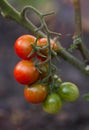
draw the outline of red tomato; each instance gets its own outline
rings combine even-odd
[[[24,94],[25,98],[28,102],[35,103],[35,104],[43,102],[47,95],[47,89],[45,85],[39,84],[33,84],[30,86],[26,85],[24,89]]]
[[[32,46],[30,45],[34,44],[34,43],[36,39],[34,36],[30,35],[24,35],[20,36],[15,42],[15,46],[14,44],[15,51],[18,56],[23,59],[30,59],[35,56],[35,52],[31,57],[28,58],[28,56],[31,52],[32,50]]]
[[[48,57],[45,58],[39,55],[36,55],[37,59],[39,59],[39,61],[44,62],[47,58]]]
[[[41,73],[39,73],[34,65],[34,63],[31,59],[30,61],[26,60],[23,60],[21,61],[15,66],[14,71],[14,76],[17,81],[22,84],[30,84],[36,81],[39,77],[39,74]]]
[[[47,45],[48,43],[48,42],[47,38],[40,38],[37,43],[37,46],[43,47]],[[56,43],[52,40],[50,40],[51,47],[54,51],[58,50],[58,47]],[[42,53],[47,55],[48,50],[46,49],[43,51],[42,49]]]
[[[47,38],[40,38],[37,42],[37,46],[40,46],[42,48],[48,44],[48,42]],[[55,51],[59,50],[58,49],[58,47],[56,43],[52,40],[50,40],[51,48]],[[40,51],[43,55],[47,56],[48,52],[48,49],[45,49]],[[43,57],[38,55],[37,58],[41,60],[42,61],[46,60],[47,59]]]

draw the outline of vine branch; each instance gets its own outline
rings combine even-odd
[[[81,11],[80,4],[80,0],[73,0],[74,7],[75,15],[75,24],[76,36],[80,37],[78,36],[80,36],[82,32],[82,28],[81,15]]]
[[[0,0],[0,8],[2,13],[4,17],[12,19],[23,26],[27,29],[34,34],[35,30],[39,29],[26,17],[27,18],[23,17],[24,16],[20,13],[22,12],[19,12],[12,6],[7,2],[9,1],[4,0]],[[88,75],[89,77],[89,70],[86,70],[86,65],[82,62],[76,58],[64,49],[61,45],[62,44],[58,44],[59,48],[58,52],[56,53],[60,53],[58,54],[62,56],[61,57],[74,66],[86,75]],[[42,32],[40,30],[34,35],[41,37],[46,37],[46,35]],[[83,44],[81,43],[82,48],[83,50],[81,51],[85,52],[85,50],[87,50]],[[77,35],[79,36],[81,29],[81,25],[78,30],[75,31],[77,31]],[[87,57],[84,52],[85,57],[89,60],[89,53],[87,53]],[[78,2],[80,0],[74,0]],[[79,25],[76,25],[76,29],[77,27]],[[78,23],[76,22],[76,24],[80,24]],[[77,15],[76,16],[77,18]]]
[[[12,6],[7,2],[9,1],[4,0],[0,0],[0,3],[1,13],[4,17],[12,19],[18,23],[23,26],[29,31],[31,31],[34,35],[34,30],[38,28],[32,23],[32,22],[27,19],[24,19],[20,12],[18,11]],[[46,37],[46,35],[40,31],[36,34],[42,37]]]
[[[85,62],[85,63],[89,63],[89,50],[88,50],[83,42],[82,37],[82,27],[81,14],[81,9],[80,0],[73,0],[74,9],[75,17],[75,34],[74,41],[78,48],[77,48],[80,52]],[[76,42],[77,40],[77,44]],[[78,40],[79,39],[81,40]]]

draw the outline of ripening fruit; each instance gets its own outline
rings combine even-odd
[[[63,100],[69,102],[73,102],[77,100],[79,96],[79,90],[77,86],[73,83],[69,82],[63,82],[65,83],[61,83],[60,87],[58,89],[58,93]]]
[[[38,38],[37,45],[38,46],[42,48],[48,45],[48,41],[47,38],[40,38],[39,40]],[[51,38],[50,43],[50,45],[52,50],[57,51],[58,50],[58,46]],[[41,53],[45,56],[49,55],[48,54],[48,48],[45,49],[40,51],[40,53]],[[38,55],[37,54],[37,58],[41,60],[42,61],[46,60],[46,58],[42,57]]]
[[[60,112],[60,111],[62,107],[62,103],[61,99],[57,93],[51,93],[53,94],[49,94],[44,101],[42,105],[44,111],[50,114],[55,114],[59,112]]]
[[[17,39],[15,42],[14,47],[16,54],[21,58],[27,60],[32,58],[36,55],[35,54],[34,52],[29,58],[28,56],[32,51],[33,47],[32,49],[32,46],[34,43],[36,39],[37,38],[31,35],[26,34],[24,35],[23,35],[18,38]]]
[[[18,62],[14,68],[14,76],[17,81],[22,84],[29,84],[33,83],[37,80],[38,80],[40,74],[39,71],[38,72],[34,64],[34,61],[30,60],[29,61],[27,60],[20,60],[22,61]]]
[[[36,104],[39,103],[43,102],[47,95],[48,90],[47,92],[47,87],[48,86],[37,83],[35,83],[31,85],[26,85],[24,89],[24,96],[25,98],[28,102]]]

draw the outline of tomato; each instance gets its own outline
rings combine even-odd
[[[42,48],[46,46],[47,46],[48,42],[47,38],[40,38],[37,42],[37,46],[41,47]],[[51,48],[55,51],[59,50],[58,49],[58,47],[56,43],[52,40],[50,40]],[[48,49],[45,49],[40,51],[43,55],[47,56],[48,52]],[[38,55],[39,56],[37,57],[43,61],[47,58],[42,57]]]
[[[70,82],[65,82],[63,83],[62,83],[58,89],[58,93],[63,100],[68,102],[72,102],[77,100],[79,96],[79,91],[78,87],[74,84]]]
[[[34,44],[34,43],[36,39],[34,36],[26,34],[27,35],[23,35],[18,38],[15,42],[14,48],[16,53],[20,58],[25,59],[30,59],[35,56],[35,53],[30,57],[27,56],[31,53],[32,49],[32,46],[30,45]]]
[[[52,93],[48,95],[44,101],[42,105],[44,111],[50,114],[54,114],[59,112],[60,111],[62,107],[62,103],[61,99],[57,93]]]
[[[18,63],[17,64],[14,69],[14,76],[17,81],[22,84],[30,84],[34,82],[38,79],[40,74],[37,70],[35,66],[33,61],[31,60],[27,61],[29,60],[23,60]]]
[[[47,45],[48,43],[48,42],[47,38],[40,38],[37,43],[37,46],[43,47]],[[51,47],[54,51],[58,50],[58,47],[56,43],[51,39],[50,41]],[[44,51],[43,52],[43,53],[47,53],[47,50],[46,50]]]
[[[31,86],[26,85],[24,89],[24,95],[26,100],[31,103],[35,103],[35,104],[43,102],[44,98],[45,99],[47,95],[47,87],[44,85],[38,83],[34,83],[36,84],[32,84]]]

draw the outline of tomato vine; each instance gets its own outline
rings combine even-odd
[[[68,62],[70,63],[77,68],[86,75],[89,76],[89,69],[86,69],[89,63],[89,51],[86,47],[82,39],[82,32],[81,17],[80,2],[79,0],[73,1],[75,14],[75,33],[73,37],[73,42],[70,46],[69,51],[68,51],[64,48],[62,46],[60,42],[60,38],[62,35],[61,33],[53,32],[49,29],[45,20],[45,17],[49,16],[54,14],[54,12],[45,13],[41,13],[40,11],[35,8],[31,6],[27,6],[23,8],[21,12],[19,12],[10,5],[7,1],[3,0],[1,1],[0,2],[0,6],[2,14],[5,17],[11,18],[28,29],[29,30],[34,34],[34,36],[30,35],[25,35],[18,38],[15,43],[15,50],[17,54],[20,58],[24,59],[17,64],[14,69],[14,75],[17,81],[22,84],[26,85],[25,90],[25,96],[28,101],[32,103],[42,103],[43,109],[47,112],[53,114],[61,110],[62,104],[65,101],[73,101],[77,100],[79,96],[79,92],[78,87],[74,84],[69,82],[65,82],[63,83],[60,78],[56,75],[56,71],[57,67],[53,64],[52,60],[53,58],[58,59],[58,55],[59,55]],[[42,24],[38,28],[28,19],[27,14],[27,10],[32,11],[40,18],[40,23]],[[83,61],[80,60],[71,54],[71,52],[75,49],[79,50],[82,56],[83,60]],[[45,86],[45,91],[43,91],[43,86]],[[52,35],[55,35],[54,39],[53,40]],[[45,42],[41,39],[43,38],[44,39],[45,37]],[[42,94],[46,96],[42,97]],[[45,33],[42,32],[43,29]],[[64,87],[62,90],[62,86]],[[87,94],[85,97],[87,98]]]

